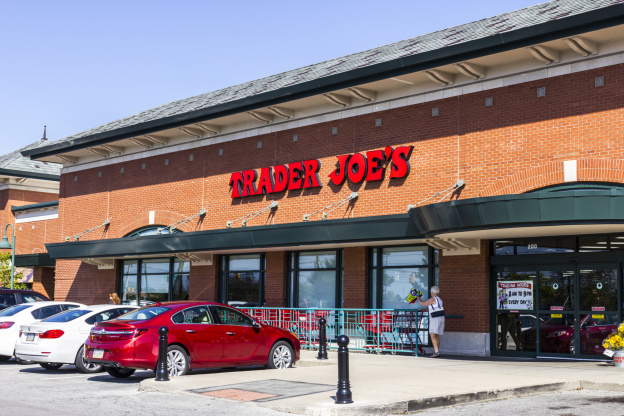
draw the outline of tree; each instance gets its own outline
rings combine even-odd
[[[11,255],[7,253],[0,253],[0,286],[10,287],[11,283]],[[17,281],[22,279],[22,273],[15,273],[14,280],[14,289],[28,289],[27,285]]]

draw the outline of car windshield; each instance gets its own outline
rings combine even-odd
[[[42,322],[69,322],[93,311],[87,310],[82,309],[80,310],[69,310],[55,315],[49,318],[43,320]]]
[[[20,305],[16,305],[5,309],[1,311],[0,312],[0,317],[5,317],[12,316],[22,311],[23,310],[28,308],[32,306],[33,305],[21,304]]]
[[[145,307],[140,309],[129,312],[115,319],[118,320],[147,320],[157,316],[171,309],[170,308],[162,307]]]

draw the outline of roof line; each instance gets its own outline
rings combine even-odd
[[[39,173],[35,173],[28,171],[24,171],[8,169],[4,169],[0,168],[0,175],[4,175],[8,176],[24,178],[45,180],[59,182],[60,180],[60,172],[58,175],[50,174]]]
[[[55,201],[51,201],[40,203],[26,205],[20,206],[11,206],[11,211],[13,212],[17,212],[26,211],[44,208],[50,207],[54,207],[59,205],[59,201],[57,200]]]
[[[23,151],[22,155],[36,159],[61,153],[85,148],[169,129],[265,107],[379,80],[433,68],[464,60],[471,59],[582,33],[619,25],[624,22],[624,4],[617,4],[596,10],[482,38],[430,51],[364,67],[279,89],[189,112],[61,142],[54,143],[34,149]]]

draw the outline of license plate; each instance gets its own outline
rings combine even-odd
[[[103,358],[104,352],[104,350],[99,349],[95,349],[93,352],[93,358],[99,359],[97,358]]]
[[[26,341],[30,342],[34,341],[34,335],[36,334],[32,333],[27,333],[26,336]]]

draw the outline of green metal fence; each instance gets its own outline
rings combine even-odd
[[[349,349],[367,351],[377,353],[386,352],[423,354],[422,345],[428,345],[428,310],[396,309],[329,309],[289,308],[242,308],[242,310],[260,322],[286,329],[296,334],[300,340],[303,348],[310,349],[318,349],[319,323],[319,318],[325,318],[327,325],[327,349],[338,348],[336,341],[338,336],[344,334],[350,338]]]

